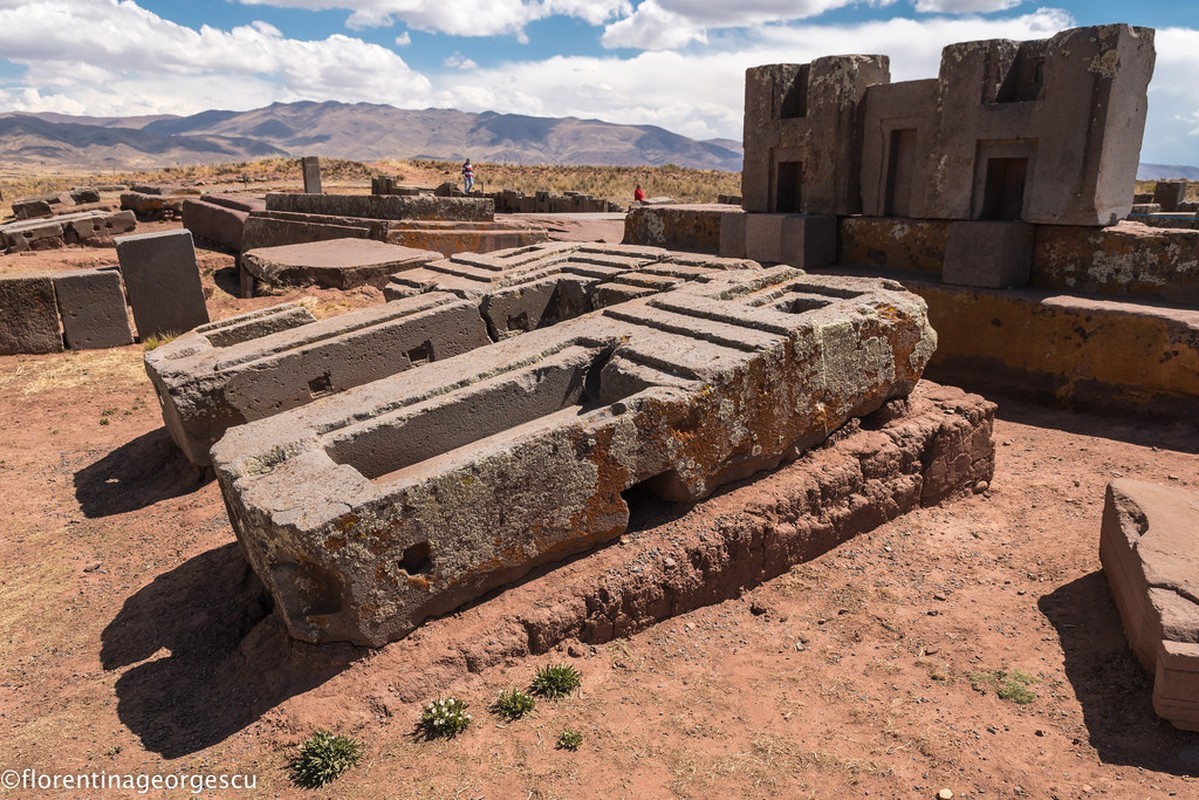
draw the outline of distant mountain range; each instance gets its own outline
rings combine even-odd
[[[95,170],[252,160],[263,157],[312,155],[367,161],[388,158],[471,159],[522,164],[568,164],[625,166],[674,164],[698,168],[740,171],[742,159],[740,143],[730,140],[696,141],[655,126],[617,124],[573,118],[547,118],[488,112],[477,114],[444,109],[404,110],[387,105],[331,102],[280,103],[247,112],[209,110],[192,116],[78,117],[49,113],[0,113],[0,162],[91,168]]]
[[[1184,165],[1163,165],[1143,163],[1138,165],[1137,180],[1157,180],[1184,179],[1192,181],[1199,181],[1199,167]]]
[[[0,113],[0,163],[104,170],[252,160],[266,157],[314,155],[364,161],[392,158],[462,159],[523,164],[636,166],[673,164],[695,168],[741,171],[743,153],[741,143],[731,139],[694,140],[651,125],[624,125],[573,118],[550,118],[488,112],[472,113],[443,109],[407,110],[379,104],[306,101],[276,104],[245,112],[210,110],[189,116],[81,117],[52,113]],[[1137,179],[1199,179],[1199,166],[1139,164]]]

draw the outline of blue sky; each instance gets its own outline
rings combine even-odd
[[[891,55],[893,81],[936,76],[941,46],[952,42],[987,38],[1040,39],[1066,27],[1116,22],[1156,27],[1157,59],[1142,161],[1199,165],[1199,3],[1192,0],[1061,0],[1052,4],[1021,0],[515,0],[0,0],[0,111],[52,111],[78,115],[187,114],[213,108],[244,110],[278,101],[333,100],[386,103],[405,108],[439,107],[551,116],[576,116],[624,123],[653,124],[696,138],[740,138],[744,69],[763,63],[803,62],[820,55],[855,52]]]

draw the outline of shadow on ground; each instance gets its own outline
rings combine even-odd
[[[1041,428],[1050,428],[1067,432],[1186,453],[1199,453],[1199,430],[1191,419],[1152,416],[1152,424],[1147,424],[1146,416],[1084,408],[1072,408],[1001,391],[981,389],[960,382],[956,384],[969,391],[981,394],[998,405],[997,418]]]
[[[176,759],[216,744],[249,725],[284,700],[322,684],[370,651],[348,645],[307,645],[289,638],[273,613],[269,595],[245,559],[238,544],[231,543],[202,554],[165,573],[126,600],[120,612],[101,634],[101,663],[107,671],[132,665],[116,682],[118,716],[148,750]]]
[[[193,466],[174,444],[165,428],[158,428],[121,446],[99,460],[75,473],[74,480],[76,498],[85,516],[89,518],[103,517],[137,510],[167,499],[188,494],[206,485],[212,479],[211,471]]]
[[[217,269],[213,275],[214,285],[232,297],[241,299],[241,294],[240,273],[238,268],[236,266]]]
[[[1039,599],[1038,607],[1057,630],[1065,657],[1065,672],[1081,705],[1090,742],[1104,763],[1130,766],[1177,775],[1199,775],[1199,743],[1194,735],[1178,730],[1154,713],[1151,700],[1153,677],[1142,668],[1127,644],[1116,607],[1102,572],[1096,571],[1061,587]]]

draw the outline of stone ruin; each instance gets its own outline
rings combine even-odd
[[[317,403],[230,429],[211,453],[235,530],[256,570],[268,585],[293,636],[309,641],[346,641],[377,646],[405,635],[430,616],[443,614],[550,561],[556,561],[618,536],[629,523],[625,492],[640,485],[671,501],[695,502],[719,486],[794,458],[848,421],[911,391],[936,343],[921,302],[892,282],[847,278],[820,278],[786,267],[765,271],[727,270],[641,300],[634,300],[337,394]]]
[[[638,208],[628,214],[624,241],[836,272],[892,276],[926,299],[934,326],[945,335],[930,368],[939,380],[1005,388],[1077,404],[1183,415],[1199,393],[1199,347],[1194,346],[1199,300],[1199,231],[1160,229],[1121,220],[1130,210],[1154,57],[1153,29],[1110,25],[1066,30],[1046,40],[969,42],[945,47],[938,78],[891,84],[886,56],[832,56],[804,64],[767,65],[746,71],[744,209],[717,205]]]
[[[1137,413],[1161,413],[1190,420],[1199,401],[1199,232],[1192,228],[1196,208],[1185,205],[1186,182],[1159,182],[1152,196],[1132,196],[1154,60],[1152,29],[1110,25],[1064,31],[1046,40],[969,42],[945,47],[938,79],[891,84],[884,56],[834,56],[803,64],[768,65],[747,70],[743,210],[713,205],[636,209],[628,216],[625,241],[795,264],[826,272],[892,276],[925,299],[941,344],[928,366],[933,377]],[[1199,729],[1199,627],[1192,576],[1199,548],[1199,504],[1194,493],[1121,479],[1109,487],[1100,543],[1101,559],[1133,651],[1155,678],[1153,701],[1157,713],[1183,729]]]
[[[496,214],[622,213],[625,209],[616,203],[579,192],[569,191],[559,194],[546,191],[536,191],[532,197],[511,188],[494,192],[472,191],[471,197],[492,199]],[[373,176],[371,191],[372,195],[396,195],[409,196],[430,195],[444,197],[467,197],[458,184],[445,182],[432,189],[404,185],[400,179],[388,176]]]
[[[267,194],[264,210],[250,211],[244,225],[242,247],[246,250],[331,239],[362,238],[442,253],[485,252],[547,241],[548,236],[543,228],[515,221],[496,221],[492,200],[479,198],[442,198],[418,196],[299,194]]]
[[[643,297],[725,269],[757,269],[754,263],[670,253],[661,249],[573,243],[550,243],[493,254],[464,254],[394,274],[384,294],[391,302],[317,321],[305,308],[290,304],[203,325],[147,353],[144,362],[161,404],[167,429],[187,458],[197,465],[210,465],[209,449],[229,427],[265,417],[433,361],[442,360],[522,332],[533,330],[635,297]],[[292,247],[319,247],[325,243]]]
[[[127,211],[114,211],[110,205],[102,203],[99,191],[91,187],[82,187],[63,192],[20,198],[12,202],[13,220],[0,223],[0,250],[8,254],[30,251],[53,249],[74,245],[103,247],[112,245],[113,237],[134,230],[137,223],[135,216]]]

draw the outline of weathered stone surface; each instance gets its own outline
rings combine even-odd
[[[55,301],[54,287],[50,276],[42,274],[0,275],[0,356],[22,353],[49,353],[62,351],[63,347]]]
[[[453,221],[397,220],[274,211],[251,212],[244,229],[243,250],[341,238],[373,239],[396,245],[444,253],[489,252],[544,242],[550,239],[545,228],[520,221],[506,220],[486,222]],[[382,197],[386,199],[406,200],[411,198],[394,196]],[[315,198],[336,196],[328,195],[311,195]]]
[[[938,333],[940,344],[928,371],[934,380],[1039,397],[1073,405],[1193,418],[1199,391],[1199,311],[1055,294],[1031,290],[991,290],[949,286],[905,277],[903,284],[926,299],[930,321]]]
[[[1108,485],[1101,531],[1100,558],[1132,649],[1144,667],[1155,675],[1153,702],[1156,713],[1183,730],[1199,730],[1199,518],[1199,492],[1121,478]]]
[[[949,227],[942,278],[945,283],[986,288],[1013,288],[1026,285],[1029,281],[1033,243],[1033,226],[1021,222],[999,221],[951,221]]]
[[[115,236],[136,230],[137,222],[135,215],[129,211],[106,211],[97,210],[60,215],[54,220],[64,226],[64,238],[67,243],[94,246],[112,246]]]
[[[367,239],[348,238],[249,250],[242,255],[242,264],[256,279],[273,285],[290,286],[314,286],[343,289],[366,285],[382,288],[392,274],[415,268],[443,258],[443,253],[406,247]]]
[[[188,230],[171,230],[116,238],[116,248],[138,335],[143,342],[150,336],[180,334],[209,321],[191,234]]]
[[[185,455],[196,465],[210,464],[209,449],[230,427],[304,405],[312,400],[404,371],[414,365],[446,358],[491,343],[475,304],[444,293],[436,292],[316,321],[304,308],[288,304],[206,325],[146,353],[145,366],[157,393],[166,427]]]
[[[44,219],[30,219],[6,224],[0,228],[0,241],[5,247],[5,252],[11,253],[58,248],[65,245],[63,225],[52,217]]]
[[[948,221],[883,217],[848,217],[839,219],[837,263],[844,266],[874,268],[925,273],[940,275],[945,256],[948,238]]]
[[[301,165],[303,176],[304,193],[322,193],[321,176],[319,162],[319,157],[313,156],[310,156],[301,158]]]
[[[25,198],[14,200],[12,204],[13,214],[17,219],[24,219],[48,216],[54,213],[54,208],[50,201],[44,199],[32,198]]]
[[[746,75],[744,126],[743,208],[750,212],[846,215],[861,211],[860,177],[861,163],[861,101],[869,86],[890,82],[889,58],[877,54],[820,57],[809,64],[776,64],[747,69]]]
[[[181,218],[183,202],[188,198],[180,195],[160,194],[135,191],[120,194],[121,208],[133,212],[139,220],[148,221]]]
[[[243,212],[262,211],[266,209],[265,197],[256,195],[237,193],[228,194],[218,193],[212,193],[201,195],[201,201]]]
[[[310,641],[348,641],[376,645],[404,636],[428,617],[446,612],[535,568],[621,534],[629,517],[623,491],[640,484],[671,500],[689,501],[797,455],[849,420],[911,391],[936,343],[919,300],[890,281],[810,276],[787,267],[757,272],[725,272],[645,300],[630,302],[332,396],[322,402],[230,429],[211,452],[232,523],[254,567],[271,590],[293,636]]]
[[[385,226],[366,220],[303,214],[290,214],[264,211],[250,213],[243,228],[242,251],[247,250],[345,238],[371,238],[382,240],[386,237]]]
[[[271,211],[390,220],[458,221],[484,222],[494,220],[494,204],[490,198],[443,198],[428,196],[296,194],[273,193],[266,196],[266,209]]]
[[[53,277],[56,298],[66,344],[71,349],[97,349],[133,344],[133,339],[129,324],[127,307],[119,271],[115,268],[55,273]]]
[[[1152,202],[1158,204],[1160,211],[1169,212],[1179,211],[1180,204],[1184,201],[1187,189],[1187,181],[1182,179],[1177,181],[1159,181],[1155,184]]]
[[[1137,223],[1125,221],[1113,226],[1100,229],[1070,226],[1038,226],[1035,235],[1031,283],[1040,288],[1135,298],[1194,308],[1199,307],[1199,231],[1154,229]]]
[[[772,263],[782,263],[801,268],[818,268],[831,265],[835,261],[837,242],[837,218],[829,215],[797,214],[751,214],[746,219],[746,256],[751,259]]]
[[[184,227],[191,231],[196,240],[208,243],[235,252],[240,252],[242,248],[244,225],[250,213],[205,201],[188,198],[182,204],[182,219]]]
[[[746,216],[742,209],[718,204],[701,204],[697,205],[677,205],[641,206],[630,209],[625,219],[624,243],[700,253],[745,258],[744,248],[740,253],[721,251],[721,232],[727,216]]]
[[[445,290],[477,302],[493,338],[498,339],[540,328],[610,305],[660,292],[715,271],[734,269],[758,269],[759,265],[750,261],[673,253],[660,248],[563,242],[543,244],[486,254],[465,253],[393,276],[383,293],[390,300],[432,290]]]

